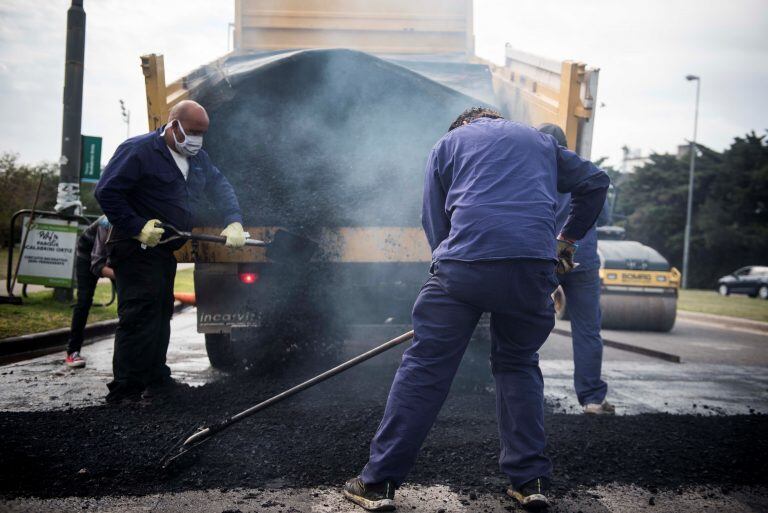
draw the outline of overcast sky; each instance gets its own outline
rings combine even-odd
[[[598,100],[606,105],[598,110],[594,134],[593,157],[607,156],[618,167],[624,143],[644,153],[673,151],[692,134],[695,86],[683,78],[690,73],[702,76],[699,141],[716,149],[725,148],[735,136],[754,130],[762,134],[768,126],[768,5],[765,0],[731,0],[727,2],[695,0],[475,0],[475,29],[477,54],[502,63],[505,42],[525,51],[560,60],[572,58],[600,68]],[[145,95],[139,55],[152,52],[164,54],[168,81],[228,52],[227,25],[234,17],[233,0],[84,0],[87,17],[84,96],[83,133],[104,137],[103,164],[126,135],[117,100],[124,98],[131,112],[131,135],[147,131]],[[57,159],[60,149],[67,0],[0,0],[0,107],[4,120],[0,125],[0,151],[18,152],[25,163]]]

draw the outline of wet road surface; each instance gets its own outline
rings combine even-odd
[[[768,411],[768,360],[765,349],[767,334],[680,321],[671,334],[606,332],[611,339],[638,344],[681,355],[684,363],[677,364],[611,348],[605,348],[604,376],[609,385],[609,399],[617,405],[619,415],[648,420],[643,414],[664,412],[691,418],[736,415]],[[138,490],[130,495],[76,492],[77,497],[68,497],[66,492],[39,491],[50,499],[8,498],[18,493],[4,494],[0,507],[13,511],[57,511],[86,508],[99,511],[334,511],[356,511],[326,485],[308,486],[301,483],[314,481],[311,475],[294,483],[287,471],[285,477],[239,487],[206,483],[204,478],[180,489],[154,493]],[[613,512],[634,511],[768,511],[768,493],[759,477],[744,486],[718,486],[717,481],[703,476],[699,487],[690,477],[681,481],[685,486],[662,487],[628,483],[626,478],[617,478],[617,483],[596,482],[593,486],[579,477],[579,485],[560,495],[553,511]],[[0,410],[7,412],[62,411],[102,404],[111,371],[111,338],[84,347],[89,366],[81,371],[63,368],[59,354],[0,367]],[[490,469],[480,480],[494,490],[462,489],[459,482],[443,487],[436,478],[417,479],[418,484],[406,487],[397,495],[401,511],[507,511],[515,509],[501,493],[500,477]],[[487,362],[488,350],[487,328],[479,327],[448,401],[440,433],[460,430],[466,410],[463,402],[477,396],[481,403],[494,389]],[[175,316],[169,361],[175,378],[193,386],[226,381],[226,375],[209,369],[202,336],[196,333],[194,309]],[[548,403],[552,411],[582,421],[571,387],[572,367],[569,337],[553,335],[541,351]],[[382,401],[403,349],[397,349],[350,373],[350,378],[339,377],[339,387],[348,382],[358,388],[355,393]],[[353,327],[327,367],[370,348],[409,328],[405,326],[376,325]],[[312,411],[310,405],[333,388],[330,381],[294,400],[294,408]],[[286,383],[295,384],[313,375],[300,366],[292,368]],[[374,429],[381,408],[374,405],[361,421],[366,429]],[[245,406],[263,399],[265,394],[256,392],[251,400],[243,389],[238,400]],[[438,458],[445,447],[430,447],[428,439],[425,458]],[[570,428],[554,425],[554,439],[564,430],[586,427],[575,423]],[[495,422],[492,406],[482,413],[491,427]],[[601,443],[585,434],[585,452],[590,443]],[[366,391],[366,374],[377,377]],[[290,413],[291,404],[281,405],[282,414]],[[281,443],[292,443],[287,433]],[[495,459],[495,453],[477,457]],[[265,423],[271,413],[263,412]],[[605,455],[596,451],[597,461]],[[568,329],[567,322],[557,326]],[[476,436],[469,430],[465,436]]]
[[[683,363],[677,364],[609,347],[604,350],[603,376],[609,385],[609,399],[616,404],[619,415],[658,412],[681,414],[729,414],[768,413],[768,333],[731,331],[725,328],[684,321],[680,321],[671,333],[603,331],[606,338],[682,355]],[[52,410],[101,404],[106,393],[105,383],[110,380],[113,339],[107,338],[87,346],[82,350],[89,363],[85,369],[69,369],[62,364],[63,355],[55,354],[0,367],[0,411]],[[174,317],[168,359],[175,379],[194,386],[225,378],[225,374],[210,368],[205,352],[203,335],[197,333],[195,309],[188,309]],[[580,413],[572,388],[573,363],[570,337],[552,334],[540,352],[542,370],[545,377],[545,394],[551,406],[559,403],[563,413]],[[336,360],[329,362],[329,366],[352,357],[407,330],[409,326],[375,325],[359,325],[352,328]],[[493,383],[487,363],[489,351],[487,328],[480,324],[462,365],[476,369],[472,374],[480,383],[493,388]],[[402,348],[376,358],[378,365],[394,373]],[[569,329],[568,322],[558,321],[558,328]]]

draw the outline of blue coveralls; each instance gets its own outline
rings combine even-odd
[[[390,391],[384,416],[370,447],[370,458],[360,475],[365,483],[403,482],[446,397],[460,361],[482,312],[491,312],[492,370],[496,383],[497,413],[501,442],[500,467],[514,486],[551,473],[550,460],[544,455],[543,382],[536,353],[554,326],[554,310],[550,295],[557,286],[555,213],[558,192],[572,192],[572,210],[563,232],[569,239],[580,239],[593,224],[603,204],[609,181],[607,176],[594,165],[557,144],[554,138],[519,123],[481,118],[446,134],[431,151],[426,170],[422,223],[433,252],[431,276],[421,290],[413,309],[414,342],[405,352]]]
[[[574,361],[574,387],[580,404],[601,404],[607,395],[607,385],[601,378],[603,343],[600,333],[601,325],[600,295],[601,285],[599,275],[600,262],[597,252],[597,240],[596,225],[592,225],[588,232],[579,242],[579,246],[574,259],[580,265],[570,273],[557,276],[565,294],[567,309],[571,324]],[[557,220],[558,229],[564,225],[568,215],[571,194],[559,194]],[[597,224],[604,224],[603,217],[607,217],[607,211],[604,207]]]
[[[110,262],[116,277],[119,322],[115,337],[115,349],[113,355],[113,381],[107,385],[114,396],[139,393],[146,387],[166,383],[170,376],[170,369],[165,363],[170,334],[170,322],[173,311],[173,291],[176,263],[173,253],[184,241],[174,241],[151,248],[144,247],[134,238],[151,218],[172,224],[179,230],[188,231],[193,227],[200,204],[209,199],[216,207],[226,224],[242,221],[239,205],[232,186],[213,164],[204,149],[189,159],[189,171],[186,180],[168,150],[161,129],[129,139],[119,146],[105,168],[95,191],[96,198],[113,226],[107,246]],[[171,235],[167,229],[164,238]]]

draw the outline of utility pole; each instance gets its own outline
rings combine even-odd
[[[690,238],[692,219],[692,211],[694,184],[694,178],[696,154],[696,147],[698,116],[701,77],[694,75],[687,75],[685,80],[692,81],[696,81],[696,93],[694,123],[693,138],[690,144],[689,160],[690,164],[686,219],[684,238],[683,258],[682,289],[688,289],[689,265],[689,254]]]
[[[67,30],[65,64],[65,78],[63,96],[63,114],[61,156],[59,160],[60,174],[55,211],[73,214],[80,214],[82,209],[80,198],[81,131],[85,33],[86,15],[83,9],[83,0],[72,0],[67,16]]]
[[[130,138],[130,110],[126,109],[125,101],[121,98],[119,101],[121,109],[121,113],[123,121],[126,125],[126,139]]]
[[[63,96],[63,115],[60,164],[60,178],[55,209],[59,213],[82,215],[82,204],[80,200],[81,134],[85,36],[86,16],[83,6],[83,0],[73,0],[67,14],[67,30],[65,60],[65,72]],[[56,301],[68,301],[73,298],[72,288],[57,288],[53,289]]]

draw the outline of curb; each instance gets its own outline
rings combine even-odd
[[[677,315],[681,318],[694,321],[703,322],[729,327],[733,327],[754,330],[768,333],[768,322],[764,322],[727,316],[712,314],[686,311],[678,309]]]
[[[70,328],[61,328],[43,332],[35,333],[0,339],[0,364],[9,363],[42,355],[57,351],[64,351],[69,338]],[[118,319],[111,319],[88,324],[84,329],[84,345],[88,345],[97,339],[106,337],[114,334],[118,325]],[[174,313],[178,313],[187,306],[176,300],[174,306]]]

